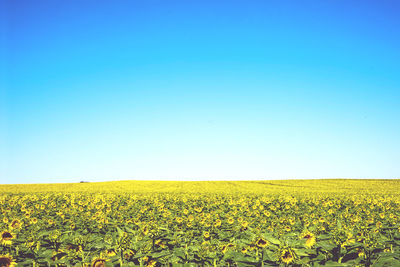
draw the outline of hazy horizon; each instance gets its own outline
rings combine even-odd
[[[400,28],[400,2],[396,1],[216,1],[185,2],[181,1],[19,1],[5,0],[0,5],[0,78],[0,184],[127,180],[206,180],[317,179],[325,177],[359,179],[396,179],[400,178]]]
[[[375,181],[396,180],[400,180],[400,178],[328,178],[323,178],[299,178],[277,179],[246,179],[226,180],[220,179],[222,180],[210,179],[193,179],[189,180],[181,179],[173,179],[169,180],[161,179],[147,179],[143,180],[137,179],[116,179],[97,181],[86,180],[74,181],[69,181],[65,182],[61,181],[53,182],[39,182],[37,179],[37,182],[22,183],[12,183],[0,184],[1,185],[25,185],[44,184],[42,185],[49,184],[66,184],[89,183],[102,183],[125,182],[141,182],[139,183],[147,182],[151,183],[152,182],[169,182],[173,183],[178,182],[222,182],[222,183],[227,182],[254,182],[261,181],[259,182],[268,181],[274,182],[285,181],[310,181],[314,180],[327,181],[335,181],[348,180],[346,181],[355,180]]]

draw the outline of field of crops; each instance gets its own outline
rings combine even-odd
[[[287,265],[302,266],[400,266],[400,180],[290,180],[286,181],[220,182],[186,182],[128,181],[97,183],[15,185],[0,185],[0,266],[165,266],[283,266]]]

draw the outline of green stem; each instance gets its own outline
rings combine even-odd
[[[264,266],[264,249],[262,249],[261,256],[261,266]]]
[[[120,264],[122,267],[123,261],[123,251],[121,248],[120,255]]]

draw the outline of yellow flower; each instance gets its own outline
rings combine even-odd
[[[147,265],[148,267],[152,267],[156,266],[156,264],[157,262],[153,260],[152,260],[150,261],[149,261]]]
[[[11,245],[12,243],[12,239],[16,238],[15,237],[15,235],[11,232],[7,231],[3,231],[0,235],[0,240],[1,244],[6,245]]]
[[[201,207],[195,207],[194,209],[195,211],[200,213],[201,211],[202,213],[203,208]]]
[[[204,238],[208,239],[210,237],[210,233],[208,232],[204,232],[203,235]]]
[[[293,250],[287,249],[286,249],[282,251],[280,259],[281,259],[281,261],[287,264],[288,264],[294,261],[294,255],[292,251]]]
[[[269,243],[269,242],[262,238],[260,238],[256,241],[256,245],[261,248],[262,248],[266,247]]]
[[[314,234],[308,231],[306,233],[302,234],[302,238],[306,239],[305,245],[307,248],[311,248],[316,242],[316,239]]]
[[[107,259],[105,258],[97,257],[93,259],[91,265],[93,267],[106,267],[106,263]]]
[[[116,255],[116,252],[114,250],[110,249],[103,252],[105,253],[102,253],[108,256],[108,257],[112,257]]]
[[[166,246],[161,239],[159,239],[155,241],[155,245],[162,248],[165,248]]]
[[[150,232],[149,231],[147,227],[145,226],[143,229],[143,234],[146,235]]]
[[[221,226],[221,222],[222,223],[220,219],[219,219],[215,221],[214,226],[217,227]]]
[[[52,257],[51,258],[53,261],[60,260],[64,258],[65,258],[66,254],[66,253],[63,252],[65,251],[59,250],[57,251],[53,251]]]
[[[12,229],[21,229],[21,227],[22,225],[20,220],[19,219],[15,219],[11,222],[10,227]]]
[[[16,263],[12,256],[11,256],[8,254],[4,255],[0,255],[0,266],[3,267],[12,267],[16,266]]]
[[[228,248],[232,248],[235,246],[231,243],[228,244],[223,246],[222,247],[222,253],[224,254],[230,249]]]

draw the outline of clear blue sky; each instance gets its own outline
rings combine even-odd
[[[127,179],[271,179],[296,178],[400,178],[400,1],[277,1],[55,1],[1,0],[0,85],[0,183],[58,182],[87,180],[96,181]]]

